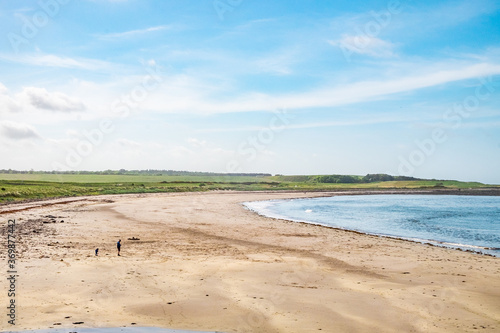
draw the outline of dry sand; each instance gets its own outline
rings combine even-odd
[[[244,208],[240,203],[244,201],[312,196],[321,194],[211,192],[194,193],[106,196],[66,199],[0,207],[3,226],[10,219],[17,219],[18,279],[16,290],[17,317],[15,327],[9,325],[5,314],[1,315],[0,330],[14,330],[82,326],[91,327],[150,326],[197,330],[235,332],[500,332],[500,259],[420,244],[262,217]],[[6,314],[8,302],[6,279],[2,278],[0,300]],[[2,245],[3,271],[7,271],[5,241],[6,237],[4,227]],[[117,257],[116,242],[122,238],[122,255]],[[46,215],[52,215],[57,223],[41,223],[53,220]],[[95,247],[99,247],[99,257],[94,255]]]

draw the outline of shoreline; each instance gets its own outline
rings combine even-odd
[[[411,242],[429,246],[434,246],[466,252],[493,257],[500,257],[500,252],[496,255],[488,252],[482,252],[482,250],[487,251],[498,251],[500,248],[494,247],[495,248],[464,244],[457,244],[430,239],[423,239],[385,234],[358,230],[328,225],[317,222],[288,218],[285,216],[276,217],[260,211],[256,208],[249,207],[246,203],[251,203],[256,201],[243,202],[242,205],[249,210],[260,216],[280,221],[284,221],[316,226],[331,229],[355,233],[356,234],[367,235]],[[258,201],[259,202],[286,201],[294,200],[294,198],[289,199],[282,199]],[[376,195],[380,193],[370,193],[362,195]],[[326,197],[337,196],[337,194],[326,196]],[[430,195],[436,193],[425,193],[425,195]],[[412,193],[415,195],[424,193]],[[408,195],[405,193],[397,193],[399,194]],[[311,199],[309,198],[301,198],[304,199]],[[347,195],[345,194],[339,194],[342,195]]]
[[[150,326],[199,331],[254,332],[352,331],[363,332],[472,332],[475,327],[485,326],[490,332],[500,324],[500,292],[495,287],[500,281],[500,262],[497,258],[349,231],[262,217],[243,207],[242,202],[275,199],[318,197],[326,193],[224,192],[113,195],[86,197],[74,202],[67,198],[52,201],[51,205],[41,206],[35,203],[18,205],[19,211],[8,213],[14,207],[1,207],[3,220],[18,219],[19,281],[19,313],[17,330],[75,327],[72,322],[82,322],[84,327]],[[117,258],[115,243],[119,236],[123,240],[122,256]],[[1,293],[0,304],[7,304],[6,293]],[[45,223],[48,216],[54,216],[57,223]],[[0,330],[9,329],[4,318]],[[93,254],[94,247],[99,247],[99,257]],[[7,281],[1,281],[0,286],[5,291]]]

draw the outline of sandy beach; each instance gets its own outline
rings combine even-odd
[[[8,219],[16,219],[17,274],[16,301],[16,327],[8,324],[8,317],[3,313],[0,327],[2,331],[72,327],[152,326],[188,330],[232,332],[500,332],[500,258],[492,257],[405,241],[262,217],[244,208],[241,203],[245,201],[318,196],[326,193],[207,192],[201,193],[96,196],[27,203],[0,207],[2,219],[2,270],[7,272],[6,227]],[[2,278],[0,300],[6,313],[8,281]],[[116,241],[122,240],[121,256],[117,256]],[[94,255],[95,248],[99,248],[99,256]]]

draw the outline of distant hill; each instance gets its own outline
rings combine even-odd
[[[290,176],[277,175],[273,178],[278,181],[297,182],[324,183],[354,184],[357,183],[369,183],[391,181],[409,181],[426,180],[417,178],[405,176],[393,176],[386,174],[367,174],[366,176],[348,175],[342,175],[334,174],[332,175]]]

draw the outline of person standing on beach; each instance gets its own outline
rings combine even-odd
[[[120,256],[121,242],[121,238],[117,243],[118,256]]]

